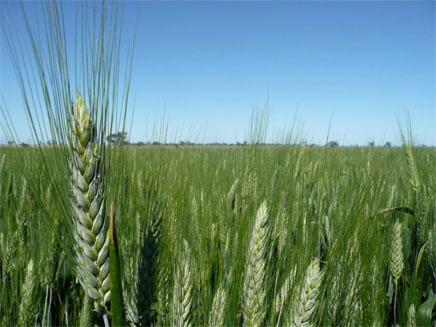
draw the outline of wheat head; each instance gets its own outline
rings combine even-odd
[[[417,192],[420,184],[419,177],[414,158],[411,143],[407,141],[405,143],[405,147],[408,166],[409,174],[409,181],[411,185],[415,192]]]
[[[173,318],[173,326],[184,327],[192,326],[192,312],[193,295],[192,272],[190,267],[191,263],[189,248],[187,241],[183,240],[184,248],[184,254],[181,262],[176,268],[175,274],[173,301],[173,310],[172,314]]]
[[[391,243],[390,252],[389,268],[392,276],[394,280],[395,284],[397,284],[402,272],[404,268],[404,262],[402,248],[402,241],[401,236],[402,224],[397,220],[394,225],[393,230],[393,238]]]
[[[318,296],[322,278],[322,274],[320,270],[319,262],[317,258],[314,258],[306,270],[304,281],[297,301],[293,309],[293,313],[291,321],[291,326],[314,326],[313,316],[318,304]]]
[[[33,325],[35,320],[36,306],[34,296],[36,285],[36,276],[34,268],[33,260],[30,259],[27,266],[26,271],[24,282],[22,286],[21,300],[18,311],[18,325],[22,326],[26,326]]]
[[[408,311],[407,318],[407,327],[416,327],[416,312],[414,304],[411,304]]]
[[[108,231],[108,221],[105,214],[104,190],[102,180],[100,158],[98,154],[98,147],[95,142],[96,136],[96,131],[90,115],[81,96],[77,93],[76,102],[73,106],[69,126],[69,138],[71,150],[70,164],[72,196],[71,201],[75,231],[75,250],[79,280],[85,291],[95,302],[98,310],[109,301],[110,295],[109,274]]]
[[[243,323],[244,326],[258,326],[263,324],[266,312],[265,308],[266,286],[266,255],[269,243],[270,232],[268,212],[265,200],[259,208],[256,215],[255,222],[248,249],[245,273],[244,277],[242,301],[242,307],[244,320]]]
[[[216,292],[213,301],[211,311],[209,317],[208,326],[212,327],[225,326],[225,319],[227,299],[227,295],[225,287],[221,283]]]

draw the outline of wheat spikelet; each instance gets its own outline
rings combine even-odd
[[[186,240],[183,241],[184,247],[184,255],[180,264],[176,266],[173,299],[173,306],[172,310],[173,326],[184,327],[192,326],[192,315],[191,310],[193,299],[192,274],[190,267],[191,262],[188,244]]]
[[[77,259],[77,267],[79,275],[79,280],[87,294],[96,301],[96,307],[105,306],[110,297],[109,280],[109,267],[108,244],[109,239],[107,234],[108,222],[105,216],[104,190],[100,174],[101,170],[100,159],[98,155],[98,148],[95,142],[96,135],[94,126],[83,99],[78,93],[69,122],[69,137],[71,149],[70,163],[72,196],[71,201],[73,212],[73,220],[75,228],[75,251]]]
[[[266,202],[264,201],[259,208],[256,215],[255,222],[248,249],[245,273],[244,278],[243,288],[242,307],[244,319],[243,326],[257,326],[262,325],[266,314],[265,308],[266,284],[265,286],[266,272],[266,256],[270,233],[269,230],[269,222]]]
[[[18,315],[18,324],[21,326],[29,326],[34,324],[36,307],[33,297],[35,291],[36,283],[35,279],[36,275],[34,269],[33,259],[30,259],[27,266],[26,271],[24,282],[22,286],[21,301],[19,306]]]
[[[403,254],[402,249],[402,243],[401,234],[402,224],[397,220],[394,225],[393,230],[393,238],[391,244],[390,251],[389,266],[390,272],[394,280],[395,284],[397,284],[403,270],[404,266]]]
[[[308,267],[305,276],[302,288],[301,288],[299,297],[293,309],[293,314],[291,318],[291,326],[314,326],[314,313],[316,309],[318,304],[318,300],[319,290],[321,284],[322,274],[320,270],[318,258],[314,258]]]
[[[411,145],[410,142],[406,141],[405,143],[405,147],[408,166],[409,174],[409,181],[411,185],[415,192],[417,192],[420,184],[418,174],[417,168],[416,167]]]

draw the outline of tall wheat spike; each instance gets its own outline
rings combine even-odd
[[[95,300],[95,304],[98,310],[107,303],[110,297],[108,244],[109,240],[107,232],[108,228],[108,221],[105,214],[104,192],[101,173],[101,166],[98,147],[96,143],[96,131],[89,113],[81,96],[77,93],[76,102],[73,106],[69,124],[69,138],[71,150],[70,166],[71,176],[71,186],[72,192],[71,203],[73,211],[73,221],[75,228],[75,251],[77,259],[77,267],[79,275],[79,281],[88,295]]]
[[[244,277],[242,300],[242,307],[244,320],[243,323],[244,326],[259,326],[263,324],[266,312],[265,308],[266,286],[266,255],[269,243],[270,232],[268,212],[265,200],[259,208],[256,215],[255,222],[248,249],[246,265]]]
[[[402,241],[401,236],[402,224],[397,220],[394,225],[393,230],[393,238],[391,244],[390,251],[389,266],[390,272],[394,280],[395,284],[397,284],[402,272],[404,268],[404,261],[402,249]]]
[[[295,304],[293,309],[293,313],[291,319],[291,326],[314,326],[314,313],[316,310],[318,303],[319,288],[320,288],[322,278],[322,274],[320,270],[319,262],[317,258],[314,258],[308,267],[305,276],[302,288],[301,288],[299,297]]]

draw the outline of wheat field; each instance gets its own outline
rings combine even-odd
[[[436,268],[435,216],[436,211],[435,151],[430,148],[413,148],[406,144],[405,148],[337,148],[290,146],[242,146],[228,147],[184,146],[124,147],[125,162],[118,183],[108,190],[107,201],[113,201],[119,251],[123,306],[126,324],[133,326],[305,326],[313,325],[350,326],[431,326],[435,321],[434,315]],[[2,326],[21,325],[86,325],[83,315],[89,298],[79,282],[80,268],[75,260],[74,237],[69,236],[73,225],[64,219],[65,211],[57,193],[63,191],[41,173],[45,166],[37,149],[15,149],[1,148],[0,252],[1,276],[0,314]],[[89,317],[96,325],[105,323],[98,310],[93,308]],[[65,171],[51,170],[55,180],[61,178]],[[46,148],[46,159],[57,154]],[[100,302],[98,294],[92,302]],[[110,300],[105,306],[110,312]]]
[[[41,2],[43,24],[39,35],[22,4],[22,17],[7,15],[1,25],[19,85],[24,108],[35,146],[0,146],[0,326],[390,326],[436,326],[436,151],[434,147],[415,147],[410,128],[402,130],[402,147],[342,147],[296,145],[294,125],[276,145],[266,145],[268,120],[260,113],[253,116],[246,144],[237,146],[173,145],[135,146],[106,142],[108,136],[123,135],[128,130],[129,94],[134,46],[121,39],[122,10],[117,2],[83,2],[76,18],[75,57],[66,48],[62,2]],[[18,141],[19,137],[6,105],[0,101],[0,124],[7,139]],[[158,136],[167,135],[164,127]]]

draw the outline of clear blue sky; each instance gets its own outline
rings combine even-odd
[[[435,1],[306,2],[127,2],[125,12],[124,39],[131,39],[139,15],[131,93],[135,101],[135,112],[131,136],[132,141],[150,141],[151,128],[154,122],[162,119],[165,111],[171,141],[189,138],[197,141],[218,142],[243,142],[253,110],[263,108],[269,93],[270,121],[270,132],[276,134],[290,124],[298,106],[298,116],[309,142],[324,144],[331,119],[330,138],[342,144],[367,144],[370,140],[379,144],[389,141],[395,143],[398,139],[396,118],[409,112],[412,119],[415,135],[419,143],[436,145],[435,68]],[[27,123],[21,109],[20,95],[2,37],[0,64],[0,88],[23,139],[30,139],[26,131]]]

